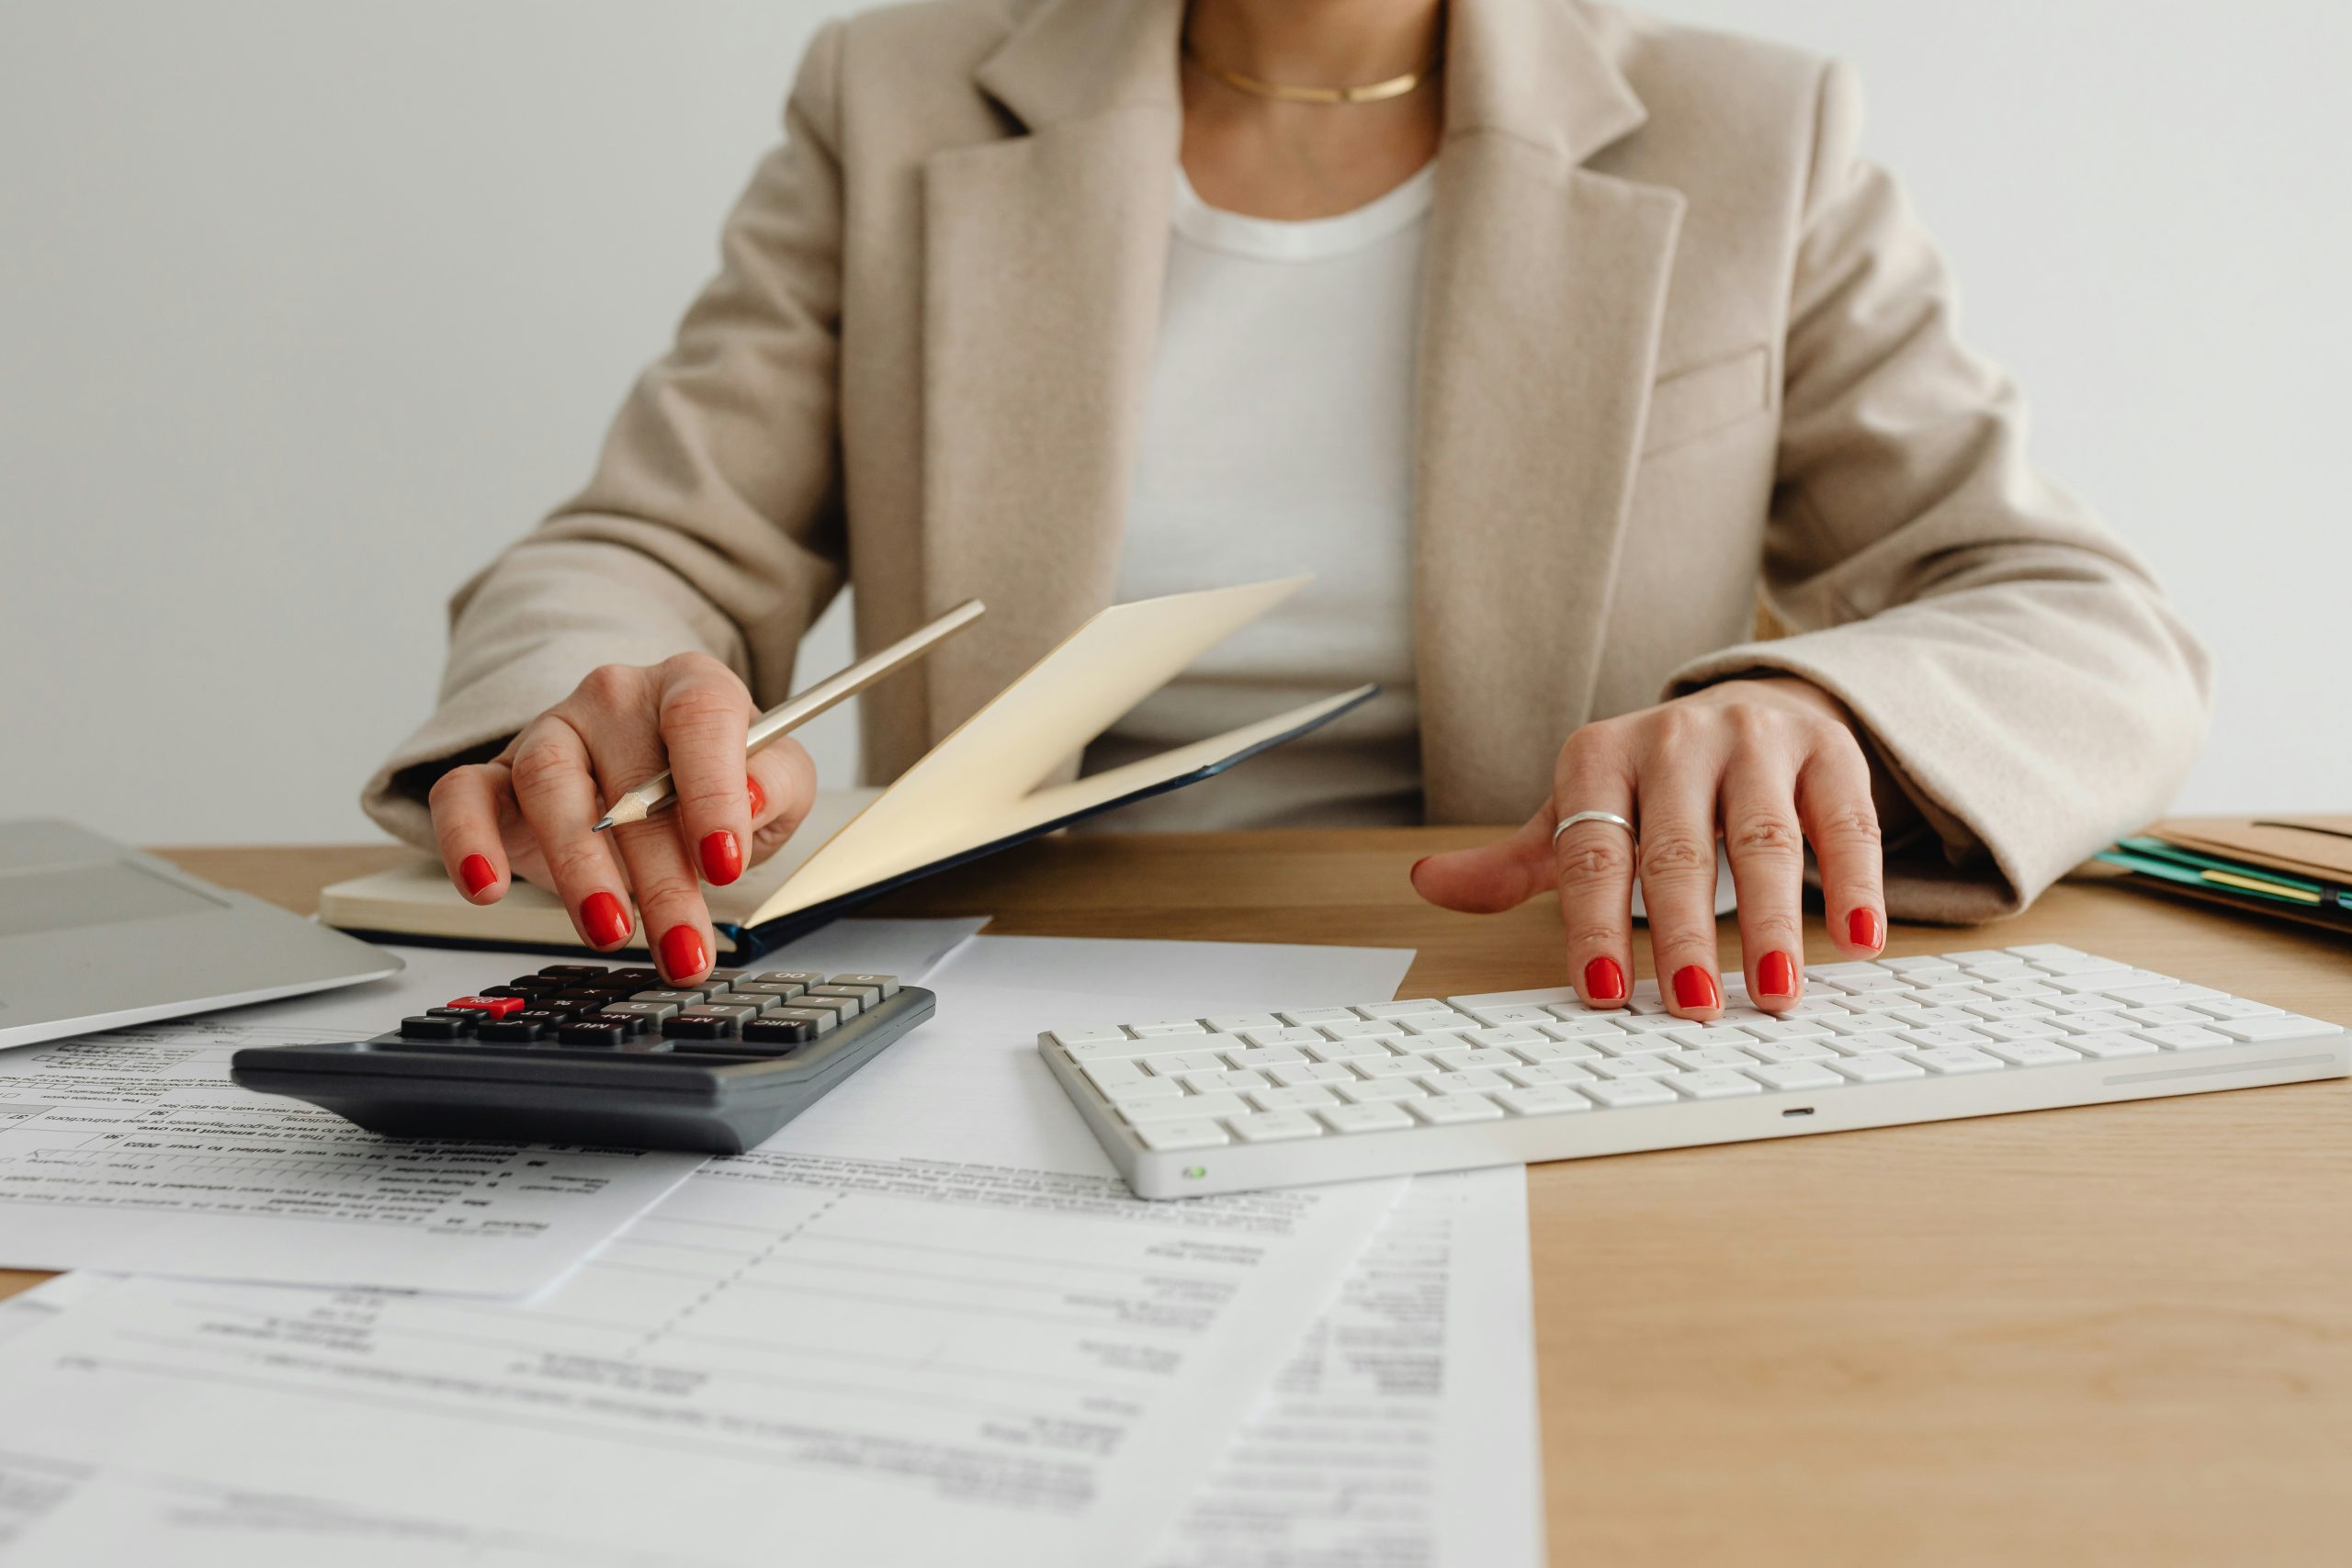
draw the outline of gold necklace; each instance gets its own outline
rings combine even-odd
[[[1442,65],[1442,57],[1435,57],[1422,69],[1369,85],[1338,87],[1295,86],[1267,82],[1220,67],[1202,58],[1186,37],[1182,45],[1183,57],[1214,79],[1238,91],[1276,101],[1320,105],[1362,104],[1393,99],[1412,92]]]

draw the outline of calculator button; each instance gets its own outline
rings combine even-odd
[[[805,990],[811,987],[825,984],[829,978],[826,975],[815,972],[772,971],[748,975],[741,977],[752,983],[774,985],[797,985]]]
[[[760,1021],[763,1025],[779,1023],[807,1024],[820,1037],[836,1027],[839,1021],[837,1015],[829,1010],[791,1006],[769,1010]]]
[[[447,1004],[449,1008],[472,1010],[489,1014],[494,1017],[503,1017],[523,1009],[524,998],[484,994],[458,997]]]
[[[698,1016],[690,1012],[684,1012],[664,1021],[662,1027],[664,1037],[675,1041],[732,1040],[739,1034],[739,1020],[730,1016]]]
[[[701,1005],[715,987],[700,988],[656,988],[640,990],[633,993],[631,999],[638,1002],[683,1008]]]
[[[852,988],[828,986],[811,987],[795,1004],[805,1007],[832,1007],[845,1019],[856,1016],[867,1004],[866,993]]]
[[[408,1040],[457,1040],[473,1036],[481,1015],[473,1010],[450,1010],[445,1016],[419,1015],[403,1018],[400,1030],[401,1038]]]
[[[675,1004],[641,1003],[633,1001],[610,1004],[600,1010],[597,1017],[639,1021],[643,1027],[650,1029],[663,1020],[675,1015],[682,1010]]]
[[[874,988],[883,1000],[898,995],[900,989],[900,982],[896,976],[862,973],[837,975],[831,978],[833,984]]]
[[[740,1032],[742,1039],[750,1043],[763,1044],[794,1044],[804,1043],[816,1038],[818,1032],[814,1024],[807,1021],[780,1019],[772,1014],[743,1022]]]
[[[567,979],[583,979],[605,976],[611,972],[606,965],[558,964],[544,967],[537,973],[544,976]]]
[[[483,1042],[508,1044],[535,1043],[547,1036],[549,1031],[540,1022],[523,1020],[518,1017],[483,1022],[477,1028],[476,1037]]]
[[[629,1038],[630,1029],[626,1023],[571,1022],[564,1025],[556,1032],[557,1043],[562,1046],[575,1048],[618,1048]]]

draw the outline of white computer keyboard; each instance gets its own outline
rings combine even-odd
[[[2352,1037],[2339,1026],[2052,943],[1810,967],[1804,1000],[1774,1018],[1749,1006],[1740,975],[1724,975],[1725,1017],[1702,1025],[1667,1015],[1653,981],[1638,986],[1628,1008],[1589,1010],[1566,988],[1049,1030],[1039,1051],[1137,1194],[1159,1198],[1738,1141],[2345,1077]]]

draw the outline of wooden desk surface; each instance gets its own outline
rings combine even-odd
[[[2333,1082],[1536,1167],[1529,1173],[1550,1537],[1555,1564],[1627,1565],[2344,1564],[2352,1547],[2352,1079]],[[1407,994],[1455,994],[1558,983],[1556,918],[1540,904],[1498,918],[1456,916],[1419,905],[1404,879],[1414,857],[1486,837],[1476,830],[1395,830],[1067,839],[996,858],[892,899],[890,914],[994,913],[996,932],[1416,946]],[[1892,953],[2058,940],[2334,1020],[2352,1023],[2352,944],[2086,882],[2062,885],[2022,918],[1974,931],[1898,926]],[[343,848],[164,851],[194,873],[308,912],[322,885],[387,863],[396,850]],[[0,1294],[41,1276],[0,1276]]]

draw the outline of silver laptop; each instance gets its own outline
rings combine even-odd
[[[0,821],[0,1047],[334,987],[391,976],[404,966],[399,957],[246,896],[213,886],[154,858],[59,820]]]

